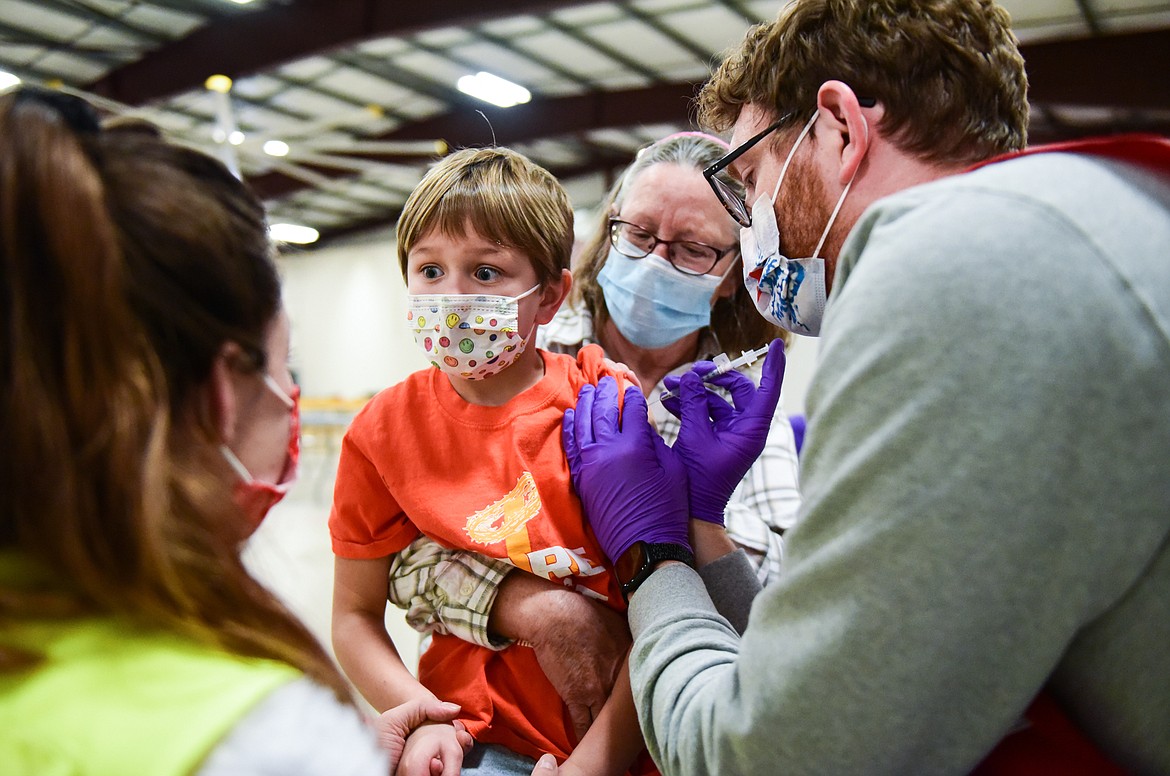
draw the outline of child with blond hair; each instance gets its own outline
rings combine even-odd
[[[562,773],[619,774],[627,772],[643,748],[625,670],[606,706],[576,748],[570,718],[528,644],[516,643],[498,651],[438,632],[420,659],[417,681],[405,667],[385,628],[388,575],[393,558],[421,533],[446,546],[503,558],[521,570],[565,585],[623,612],[625,605],[619,585],[586,523],[572,486],[561,440],[561,420],[582,386],[616,372],[597,346],[584,347],[575,359],[533,348],[537,327],[550,321],[569,292],[573,215],[567,195],[552,175],[515,152],[494,148],[459,151],[432,169],[408,199],[398,226],[398,257],[410,297],[407,324],[433,365],[378,394],[356,417],[344,439],[329,525],[336,559],[332,633],[338,660],[361,693],[380,712],[409,700],[439,699],[460,705],[459,722],[476,741],[466,761],[453,724],[425,724],[409,736],[398,769],[426,775],[437,760],[445,772],[529,774],[543,752],[564,760]],[[653,771],[645,755],[633,771]]]

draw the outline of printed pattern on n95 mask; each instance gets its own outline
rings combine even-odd
[[[527,344],[518,331],[518,317],[515,298],[491,295],[435,295],[411,295],[407,319],[416,340],[434,366],[451,375],[469,379],[480,379],[498,373],[511,364]]]
[[[822,258],[793,259],[783,256],[779,249],[779,231],[770,200],[761,196],[753,207],[753,225],[741,229],[740,236],[744,283],[759,313],[774,324],[794,333],[818,337],[826,299],[824,262]]]

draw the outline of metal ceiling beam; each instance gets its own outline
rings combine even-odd
[[[244,6],[226,3],[221,0],[151,0],[149,4],[190,17],[211,17],[230,16],[250,12]]]
[[[1029,77],[1029,97],[1032,102],[1057,104],[1145,109],[1170,109],[1170,81],[1167,77],[1168,52],[1170,48],[1170,29],[1101,36],[1077,40],[1064,40],[1029,44],[1021,47]]]
[[[637,89],[539,100],[504,110],[484,105],[481,112],[465,108],[409,124],[376,138],[384,140],[445,140],[452,148],[490,144],[493,132],[499,145],[512,145],[542,138],[577,134],[600,128],[666,123],[690,123],[691,102],[697,86],[687,83],[672,83]],[[1170,50],[1170,30],[1087,39],[1031,44],[1023,47],[1031,85],[1029,94],[1034,103],[1157,109],[1170,109],[1170,83],[1163,78],[1165,51]],[[304,187],[302,183],[274,173],[252,179],[257,192],[266,199],[278,198]],[[1058,134],[1046,127],[1034,139],[1039,142]],[[1079,134],[1110,131],[1110,127],[1099,126],[1086,129]],[[344,175],[340,170],[320,170],[331,177]],[[1068,62],[1079,62],[1079,67],[1068,67]],[[1077,134],[1075,128],[1059,135]]]
[[[1022,47],[1030,80],[1030,100],[1039,103],[1148,109],[1170,109],[1170,80],[1165,77],[1166,51],[1170,51],[1170,29],[1085,39],[1032,44]],[[501,145],[601,128],[657,123],[687,122],[696,86],[688,83],[672,83],[631,90],[587,94],[540,100],[506,109],[483,108]],[[473,111],[459,110],[411,123],[385,135],[382,139],[445,139],[450,146],[483,145],[486,128],[482,117]]]
[[[609,173],[624,167],[631,161],[633,155],[602,152],[591,156],[581,164],[561,167],[551,166],[547,169],[559,179],[567,180],[597,173]],[[320,241],[307,250],[315,250],[327,246],[340,239],[374,229],[393,226],[401,215],[401,207],[395,207],[375,216],[359,219],[347,225],[323,231]]]
[[[540,138],[574,134],[598,128],[675,122],[688,124],[695,84],[671,83],[636,89],[541,99],[504,110],[483,105],[483,117],[475,110],[464,108],[405,125],[377,139],[393,140],[421,140],[444,139],[452,147],[487,144],[493,131],[498,145],[510,145]],[[1165,78],[1165,52],[1170,50],[1170,29],[1087,39],[1032,44],[1023,47],[1030,80],[1030,99],[1037,103],[1153,109],[1170,109],[1170,80]],[[492,130],[484,122],[485,115]]]
[[[1103,32],[1100,20],[1095,9],[1091,5],[1090,0],[1076,0],[1077,6],[1086,23],[1087,28],[1095,35],[1099,35]]]
[[[1170,79],[1166,78],[1166,52],[1170,50],[1170,29],[1031,44],[1022,47],[1030,82],[1029,98],[1035,103],[1140,109],[1170,109]],[[624,91],[587,94],[532,102],[504,110],[483,108],[501,146],[543,137],[570,134],[596,128],[688,121],[692,98],[697,87],[683,82]],[[406,125],[384,136],[384,139],[445,139],[452,147],[484,144],[484,120],[474,111],[459,110]]]
[[[135,62],[119,68],[85,88],[90,91],[134,106],[178,94],[201,85],[210,74],[222,73],[237,79],[296,60],[374,38],[415,34],[425,30],[451,26],[464,26],[511,15],[543,13],[585,3],[592,0],[445,0],[441,2],[388,3],[383,0],[296,0],[290,3],[216,19],[179,40],[163,46]]]
[[[99,49],[91,46],[80,46],[68,39],[63,40],[47,37],[39,31],[26,28],[10,22],[0,22],[0,42],[9,45],[44,49],[48,52],[74,55],[80,58],[106,63],[125,61],[128,57],[135,56],[138,52],[125,49],[116,53],[106,48]]]
[[[627,0],[619,3],[624,12],[632,16],[670,40],[677,46],[688,52],[703,65],[710,66],[716,55],[691,39],[684,36],[677,30],[663,22],[660,18],[639,8],[632,2]]]
[[[371,139],[382,140],[445,140],[451,148],[490,145],[494,141],[497,145],[509,146],[541,138],[577,134],[594,129],[608,127],[625,127],[643,124],[672,123],[689,124],[691,105],[696,86],[689,83],[675,83],[617,92],[605,92],[537,100],[503,110],[485,104],[480,110],[469,108],[417,122]],[[267,200],[281,197],[305,187],[304,183],[278,173],[268,173],[248,180],[259,196]],[[314,171],[332,178],[346,176],[346,171],[313,167]]]
[[[1089,123],[1072,121],[1058,116],[1043,116],[1029,127],[1028,138],[1029,144],[1033,145],[1079,139],[1089,136],[1113,135],[1131,133],[1150,133],[1170,138],[1170,120],[1140,114],[1115,116],[1106,121]]]
[[[1055,122],[1050,117],[1038,130],[1030,132],[1030,143],[1045,143],[1076,139],[1088,135],[1104,134],[1114,132],[1151,132],[1170,137],[1170,121],[1131,119],[1107,126],[1078,126]],[[612,175],[618,173],[632,159],[632,154],[608,149],[602,149],[581,165],[549,168],[558,178],[565,181],[599,172]],[[316,250],[328,246],[341,239],[370,230],[392,226],[401,214],[401,208],[390,208],[384,212],[358,219],[343,226],[323,231],[320,242],[305,250]]]
[[[555,19],[550,18],[545,20],[546,24],[567,37],[595,50],[625,69],[638,75],[651,82],[660,81],[660,75],[654,68],[641,61],[636,56],[631,56],[608,44],[589,35],[581,29]]]
[[[595,129],[658,123],[689,123],[697,84],[676,82],[620,91],[596,92],[557,98],[535,99],[528,103],[504,109],[484,104],[479,110],[461,110],[428,118],[394,130],[378,139],[395,140],[442,139],[453,147],[486,145],[493,136],[484,121],[485,116],[490,123],[497,145],[511,145],[541,138],[575,134]]]
[[[636,89],[543,99],[504,110],[482,105],[483,117],[477,110],[465,107],[403,126],[376,138],[383,140],[446,140],[451,147],[485,145],[493,141],[501,145],[513,145],[542,138],[578,135],[599,128],[668,123],[688,124],[696,84],[674,83]],[[1034,104],[1104,106],[1137,109],[1170,109],[1170,85],[1163,79],[1165,51],[1170,50],[1170,30],[1031,44],[1023,47],[1030,80],[1030,97]],[[263,198],[273,200],[304,188],[305,184],[276,173],[251,179],[254,187]],[[1042,127],[1032,141],[1117,131],[1113,126],[1099,125],[1091,127]],[[1120,129],[1161,130],[1162,122],[1133,121]],[[327,177],[344,177],[345,171],[319,169]]]
[[[480,39],[485,40],[521,58],[525,58],[542,68],[559,76],[572,83],[576,84],[582,88],[591,88],[595,86],[594,82],[563,66],[548,57],[538,55],[528,50],[523,50],[513,45],[503,36],[491,34],[482,29],[473,30],[474,35]],[[434,52],[443,57],[443,52]],[[478,66],[472,69],[479,70]]]
[[[39,4],[41,7],[92,25],[87,32],[99,27],[110,27],[137,39],[140,43],[157,45],[166,40],[157,33],[127,22],[122,17],[126,12],[125,8],[118,14],[96,10],[80,0],[40,0]]]
[[[745,27],[753,25],[763,21],[755,14],[748,9],[741,3],[734,0],[718,0],[718,4],[723,6],[737,15],[744,21]]]

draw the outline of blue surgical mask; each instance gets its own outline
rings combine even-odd
[[[665,347],[710,324],[712,297],[723,278],[711,275],[686,275],[674,269],[668,261],[653,253],[639,259],[628,258],[611,247],[605,263],[598,275],[598,282],[602,289],[608,313],[623,336],[633,344],[645,348]]]

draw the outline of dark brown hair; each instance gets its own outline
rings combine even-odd
[[[0,348],[1,411],[6,452],[0,464],[0,547],[43,567],[60,582],[60,595],[79,611],[106,613],[181,633],[238,654],[284,661],[349,699],[348,689],[323,648],[277,599],[250,576],[239,559],[245,521],[230,497],[234,476],[219,453],[220,435],[196,398],[224,344],[235,341],[248,356],[247,368],[264,369],[264,341],[280,310],[280,288],[261,204],[222,164],[203,153],[167,142],[155,130],[139,123],[101,129],[87,103],[58,93],[24,89],[0,96]],[[0,617],[31,615],[19,589],[0,590]],[[0,648],[0,663],[15,665],[20,659]]]
[[[730,52],[698,95],[700,122],[719,131],[731,127],[746,104],[757,105],[776,118],[791,114],[793,125],[805,121],[815,107],[818,88],[827,80],[839,80],[849,85],[858,96],[878,99],[885,111],[880,127],[903,150],[934,162],[970,163],[1024,147],[1028,122],[1027,77],[1007,11],[991,0],[797,0],[783,8],[777,20],[752,27],[739,47]]]

